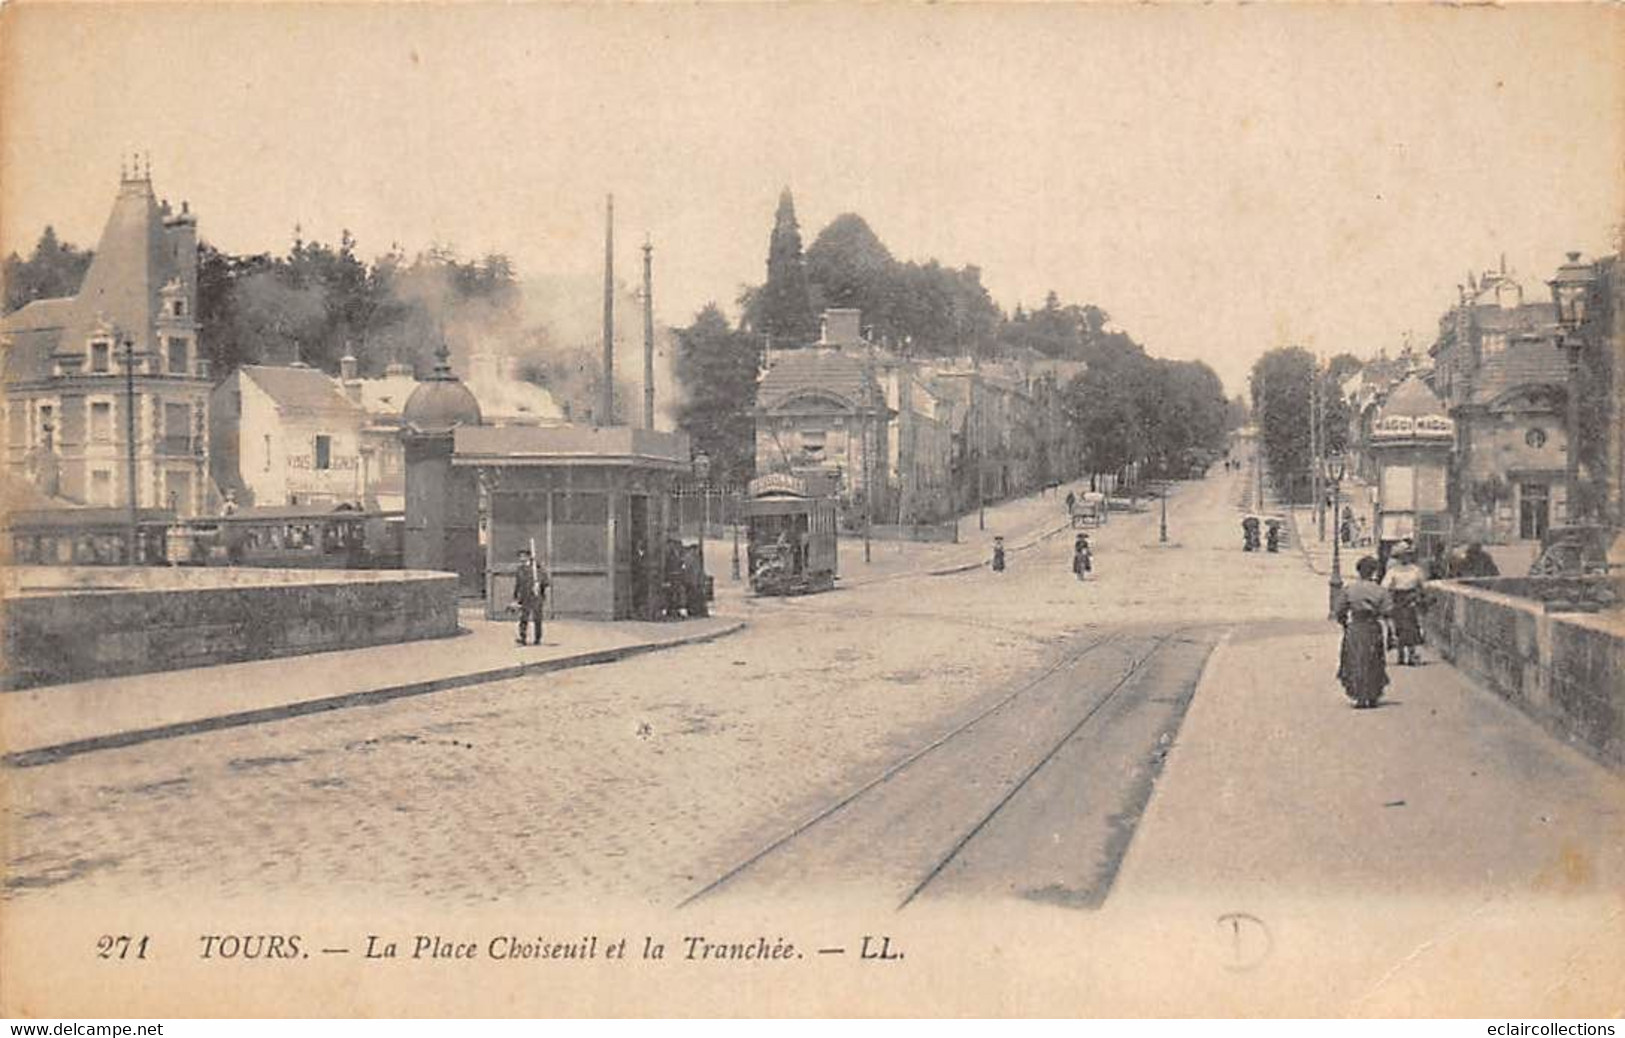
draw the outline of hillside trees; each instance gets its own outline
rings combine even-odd
[[[4,311],[8,313],[34,300],[75,295],[93,257],[93,253],[58,239],[54,227],[47,225],[29,257],[25,260],[15,252],[6,257],[3,268],[4,290]]]

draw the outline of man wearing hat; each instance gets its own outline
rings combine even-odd
[[[519,612],[517,645],[526,645],[527,621],[533,627],[535,644],[540,645],[542,640],[542,609],[548,582],[539,565],[528,548],[521,548],[518,553],[518,562],[515,573],[514,602]]]

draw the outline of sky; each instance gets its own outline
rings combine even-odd
[[[332,241],[349,228],[365,256],[448,243],[466,255],[505,252],[525,275],[592,282],[602,262],[604,195],[615,194],[618,275],[637,279],[645,234],[654,244],[656,317],[683,325],[709,300],[732,307],[742,285],[761,281],[779,189],[792,188],[806,241],[838,213],[860,212],[898,258],[976,265],[1000,305],[1039,304],[1047,292],[1101,306],[1155,355],[1207,361],[1236,393],[1261,351],[1293,343],[1324,353],[1398,351],[1408,333],[1425,347],[1468,272],[1507,264],[1537,297],[1565,251],[1614,252],[1625,207],[1625,9],[1591,5],[1475,7],[812,5],[49,5],[25,1],[7,7],[0,57],[0,250],[27,252],[46,222],[79,246],[93,246],[114,194],[122,155],[149,152],[156,191],[191,203],[204,238],[230,252],[284,251],[297,223],[309,239]]]

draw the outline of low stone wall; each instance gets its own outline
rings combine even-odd
[[[21,567],[5,572],[3,687],[16,688],[448,636],[457,632],[457,582],[454,574],[428,572],[234,569],[200,570],[97,567]]]
[[[1559,736],[1581,746],[1614,768],[1625,769],[1625,617],[1616,611],[1595,614],[1550,612],[1545,602],[1505,593],[1495,585],[1520,578],[1441,582],[1429,583],[1430,604],[1424,615],[1429,640],[1460,670],[1502,695]]]

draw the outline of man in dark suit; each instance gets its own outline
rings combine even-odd
[[[548,584],[547,578],[528,549],[520,549],[515,573],[514,602],[519,611],[517,644],[526,645],[527,622],[534,628],[534,643],[540,646],[542,639],[542,608]]]

